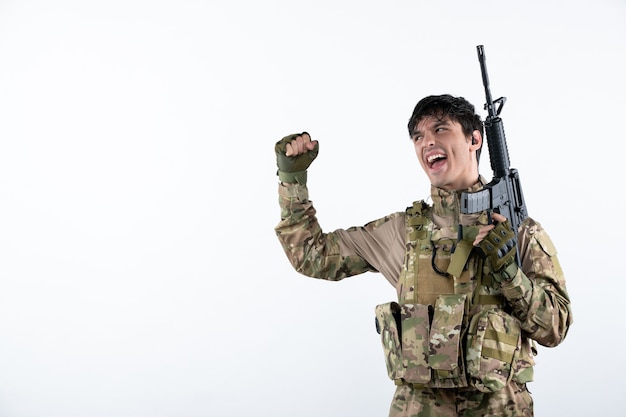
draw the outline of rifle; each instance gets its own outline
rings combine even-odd
[[[513,230],[517,236],[519,226],[528,215],[521,187],[518,171],[510,166],[508,150],[502,120],[499,116],[506,101],[505,96],[492,101],[483,45],[477,45],[477,51],[481,69],[486,98],[485,110],[489,111],[484,123],[488,146],[490,161],[493,174],[493,179],[478,192],[463,192],[461,196],[461,212],[465,214],[475,213],[486,210],[491,224],[491,212],[496,212],[501,214],[509,220]],[[516,258],[519,266],[519,251],[518,251]]]

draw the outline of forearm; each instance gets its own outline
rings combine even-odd
[[[520,228],[518,236],[518,245],[521,263],[511,279],[502,282],[501,291],[511,307],[513,315],[520,321],[521,325],[527,336],[545,346],[555,346],[562,342],[565,337],[572,322],[570,300],[567,293],[564,275],[557,256],[556,248],[547,234],[540,224],[531,218],[527,218]]]
[[[306,186],[295,184],[279,185],[279,201],[281,209],[281,220],[274,230],[292,266],[300,273],[312,277],[330,280],[338,280],[353,275],[372,270],[371,266],[359,256],[342,256],[339,238],[335,233],[323,233],[316,217],[316,211],[308,197],[308,191]]]
[[[522,269],[518,269],[516,276],[510,281],[503,284],[501,290],[512,309],[512,313],[521,323],[522,328],[530,338],[545,346],[556,346],[565,338],[571,321],[571,315],[569,299],[563,289],[559,289],[550,283],[550,280],[537,278],[531,279],[526,276]]]

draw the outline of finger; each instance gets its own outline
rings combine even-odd
[[[317,141],[312,141],[308,133],[304,132],[304,133],[294,138],[291,142],[286,145],[286,156],[297,156],[306,152],[314,149],[317,144]]]
[[[286,146],[286,150],[285,155],[288,156],[292,156],[294,153],[294,151],[292,146],[289,142]]]
[[[317,145],[317,141],[313,140],[308,132],[304,132],[300,135],[303,139],[304,146],[303,148],[303,152],[308,151],[312,151],[316,146]]]
[[[304,140],[302,136],[299,136],[295,138],[295,140],[291,143],[294,144],[295,144],[295,155],[299,155],[299,154],[303,153],[305,147],[304,146]]]
[[[488,234],[495,226],[493,225],[488,225],[480,228],[479,232],[476,237],[473,243],[474,246],[478,246],[478,245]]]
[[[492,215],[493,220],[494,220],[501,223],[507,220],[507,218],[501,214],[496,212],[493,212]]]

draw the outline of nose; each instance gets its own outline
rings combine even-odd
[[[434,146],[435,143],[434,136],[429,133],[425,133],[423,139],[423,145],[427,147]]]

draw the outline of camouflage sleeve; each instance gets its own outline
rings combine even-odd
[[[297,272],[312,277],[335,281],[354,275],[370,271],[377,270],[358,254],[342,253],[337,232],[323,233],[316,217],[316,211],[308,197],[308,191],[305,185],[293,184],[283,185],[279,183],[279,202],[281,209],[281,221],[274,229],[289,260]]]
[[[554,245],[548,235],[538,222],[528,218],[520,228],[518,242],[522,266],[515,277],[509,282],[502,285],[502,292],[512,307],[514,315],[521,321],[522,327],[529,337],[542,345],[550,347],[558,345],[565,337],[573,320],[569,297],[566,289],[565,280],[561,267],[557,258],[557,252]]]

